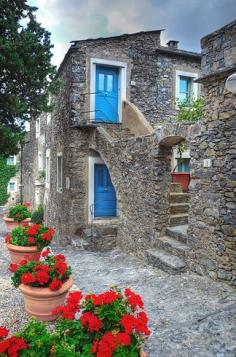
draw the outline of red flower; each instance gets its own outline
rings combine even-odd
[[[70,292],[67,300],[67,304],[71,306],[76,306],[77,308],[82,298],[83,297],[81,292],[71,292],[71,294]]]
[[[109,290],[111,291],[108,291],[99,295],[94,298],[93,303],[95,305],[107,304],[111,304],[115,301],[119,299],[121,296],[114,291],[113,290]]]
[[[106,332],[101,339],[98,351],[96,356],[99,357],[112,357],[114,351],[118,348],[118,344],[114,336],[111,332]]]
[[[31,204],[30,202],[24,202],[23,205],[24,207],[28,207],[32,205]]]
[[[137,333],[143,333],[147,336],[149,336],[151,332],[150,331],[147,326],[148,320],[148,318],[145,312],[140,312],[137,316],[136,320],[135,329]]]
[[[129,303],[134,309],[138,306],[138,307],[143,308],[144,306],[144,304],[141,298],[138,294],[136,294],[131,290],[128,288],[126,289],[125,290],[125,296],[126,296]]]
[[[22,227],[24,227],[24,228],[29,226],[29,223],[28,222],[24,222],[23,224],[22,222]]]
[[[85,299],[86,301],[91,300],[93,301],[96,297],[96,295],[91,293],[87,295],[86,294]]]
[[[27,343],[22,339],[18,337],[14,336],[12,337],[11,337],[6,341],[4,342],[8,342],[8,350],[7,348],[8,356],[11,357],[16,357],[18,356],[18,352],[22,350],[27,349],[28,347]]]
[[[51,235],[54,235],[55,234],[55,230],[51,227],[50,228],[49,226],[48,231]]]
[[[38,225],[34,224],[36,225],[30,226],[29,225],[28,231],[29,232],[27,232],[29,236],[37,236],[38,234],[38,227],[39,229]]]
[[[48,247],[48,249],[43,251],[41,254],[42,257],[45,258],[51,253],[50,249]]]
[[[36,274],[36,280],[40,283],[38,284],[43,285],[45,284],[49,281],[50,277],[47,272],[46,272],[42,270],[41,271],[37,271]]]
[[[0,326],[0,339],[6,338],[8,336],[9,330],[2,326]]]
[[[92,350],[91,348],[92,353],[96,354],[95,353],[97,352],[99,343],[99,340],[94,340],[92,346]]]
[[[20,264],[18,265],[22,266],[28,263],[28,260],[24,259],[18,263]]]
[[[136,319],[133,315],[126,314],[128,315],[125,315],[121,318],[120,323],[123,328],[124,328],[126,333],[129,334],[130,334],[135,327]]]
[[[30,273],[24,273],[23,275],[22,273],[21,279],[21,283],[23,284],[27,284],[34,283],[36,279],[35,280],[35,276],[34,276]]]
[[[11,263],[9,266],[9,270],[12,272],[16,272],[18,267],[19,266],[15,263]]]
[[[131,339],[130,335],[124,332],[120,332],[116,334],[115,337],[118,343],[123,346],[127,346],[131,344]]]
[[[102,322],[97,318],[97,316],[89,312],[85,312],[80,318],[80,320],[83,326],[88,328],[87,329],[91,332],[96,332],[100,330],[102,326]]]
[[[48,232],[46,232],[42,234],[42,239],[46,241],[51,241],[52,238],[50,233]]]
[[[68,267],[66,263],[61,261],[60,261],[56,263],[54,267],[58,275],[64,275],[67,270]]]
[[[28,237],[28,243],[31,244],[35,244],[35,240],[34,237]]]
[[[55,278],[54,278],[51,283],[50,282],[49,288],[54,291],[59,290],[62,286],[62,282],[59,280]]]
[[[63,260],[64,261],[65,260],[65,256],[63,254],[59,254],[57,255],[56,255],[52,258],[56,261]]]
[[[49,266],[45,265],[39,265],[41,264],[37,265],[36,265],[34,269],[37,273],[37,271],[42,271],[48,273],[50,269]]]
[[[11,239],[11,236],[9,235],[8,234],[5,238],[5,242],[8,243],[10,243]]]

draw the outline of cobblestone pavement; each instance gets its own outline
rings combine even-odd
[[[150,357],[165,357],[176,356],[183,357],[198,356],[215,357],[236,356],[236,291],[224,284],[218,283],[206,278],[190,273],[179,275],[169,275],[159,270],[153,269],[134,257],[125,254],[117,250],[107,253],[94,253],[68,247],[61,250],[67,257],[68,261],[72,265],[74,282],[84,293],[91,291],[100,292],[114,284],[124,287],[129,286],[143,297],[146,309],[149,315],[152,334],[146,346],[146,350]],[[0,238],[0,282],[1,286],[0,309],[0,325],[5,325],[14,332],[28,320],[23,308],[23,301],[20,292],[12,287],[10,281],[10,274],[7,269],[9,262],[8,253],[4,247],[3,238]],[[0,232],[4,228],[0,226]]]

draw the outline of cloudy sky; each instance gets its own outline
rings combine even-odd
[[[28,3],[38,7],[37,16],[39,22],[52,33],[52,41],[55,45],[53,63],[59,66],[69,46],[69,41],[82,39],[136,32],[144,30],[165,29],[164,33],[162,33],[162,44],[165,44],[169,39],[180,40],[180,48],[196,51],[200,51],[199,39],[203,36],[209,33],[231,21],[236,19],[236,4],[235,0],[28,0]]]

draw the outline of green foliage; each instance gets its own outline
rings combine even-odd
[[[38,210],[36,210],[32,213],[31,220],[34,223],[40,224],[44,222],[43,221],[44,210],[42,205],[39,205],[37,209]]]
[[[19,130],[12,131],[11,129],[7,127],[0,123],[0,139],[1,137],[0,144],[0,151],[4,158],[7,158],[8,156],[17,154],[19,151],[20,147],[19,143],[23,140],[24,134]]]
[[[6,158],[0,155],[0,205],[4,205],[7,201],[9,197],[9,195],[7,191],[9,181],[11,177],[15,176],[17,170],[15,165],[8,165],[7,162]],[[1,143],[1,139],[0,141]]]
[[[2,127],[1,132],[1,141],[5,143],[1,149],[11,153],[11,149],[16,149],[16,144],[13,148],[8,142],[9,134],[6,128],[9,128],[14,134],[12,140],[16,140],[19,133],[24,131],[24,122],[38,117],[41,112],[47,112],[52,110],[52,106],[48,104],[50,94],[54,95],[58,93],[60,83],[56,76],[56,67],[51,65],[51,59],[52,55],[51,50],[53,46],[50,40],[50,33],[43,28],[36,20],[35,12],[37,8],[28,5],[26,0],[0,0],[0,86],[1,90],[0,95],[0,122]]]
[[[177,104],[179,109],[178,114],[175,119],[176,121],[181,122],[195,122],[201,119],[203,115],[203,111],[204,103],[203,98],[199,98],[195,99],[191,97],[184,101],[179,101],[178,99]]]
[[[18,222],[20,222],[26,219],[31,217],[31,212],[29,212],[28,207],[23,204],[24,205],[18,205],[14,206],[9,209],[8,217],[13,219]]]

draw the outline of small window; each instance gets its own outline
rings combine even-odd
[[[51,113],[47,113],[46,119],[47,123],[47,125],[49,125],[51,121]]]
[[[9,191],[12,192],[12,191],[16,191],[16,182],[12,182],[14,181],[10,182],[9,183]]]
[[[50,179],[50,154],[49,150],[47,150],[46,155],[46,175],[45,179],[46,183],[46,187],[49,187]]]
[[[7,160],[7,165],[15,165],[16,163],[16,156],[14,155],[12,155],[8,157]]]
[[[43,163],[42,156],[42,152],[38,152],[38,170],[43,170]]]
[[[35,125],[36,131],[36,137],[37,139],[40,135],[40,119],[38,119],[40,118],[36,119]]]
[[[186,100],[193,95],[193,89],[192,91],[193,85],[193,80],[191,77],[187,77],[181,76],[179,78],[179,100],[184,101]]]
[[[58,154],[57,159],[57,188],[60,192],[62,189],[62,155],[60,154]]]
[[[99,73],[98,78],[98,90],[100,91],[104,91],[105,77],[103,73]]]

